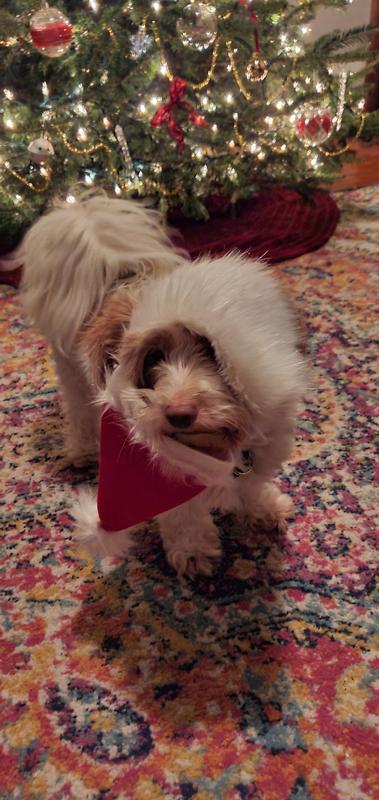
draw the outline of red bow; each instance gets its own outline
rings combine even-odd
[[[197,126],[205,126],[208,124],[204,117],[198,113],[189,102],[182,100],[187,87],[187,83],[184,79],[177,77],[169,84],[169,92],[170,100],[160,106],[150,121],[153,127],[159,127],[166,122],[169,135],[175,140],[178,146],[179,152],[183,152],[184,148],[184,131],[182,127],[175,118],[174,113],[175,107],[184,108],[187,112],[188,121]]]

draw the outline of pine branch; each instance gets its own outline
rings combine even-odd
[[[336,30],[319,38],[314,44],[312,49],[315,55],[319,58],[323,58],[341,50],[353,47],[363,46],[367,47],[369,43],[369,39],[372,34],[379,32],[379,26],[374,25],[356,27],[346,31]]]

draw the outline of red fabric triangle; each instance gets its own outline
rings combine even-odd
[[[104,411],[101,421],[99,481],[97,502],[101,527],[107,532],[118,531],[140,523],[186,502],[204,490],[204,486],[196,484],[190,479],[185,482],[163,474],[157,461],[152,461],[150,452],[146,447],[131,442],[124,418],[114,409],[110,408]]]

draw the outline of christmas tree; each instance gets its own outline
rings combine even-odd
[[[0,92],[0,238],[8,247],[17,242],[22,232],[58,193],[72,203],[81,186],[103,187],[123,197],[148,197],[164,211],[177,206],[194,219],[206,218],[212,198],[228,198],[234,203],[275,184],[309,190],[336,175],[355,138],[375,135],[379,126],[378,113],[365,114],[364,75],[377,60],[377,53],[369,48],[372,29],[360,28],[345,32],[335,31],[315,41],[310,41],[311,21],[318,5],[345,8],[349,0],[291,0],[220,0],[216,2],[177,0],[59,0],[51,7],[36,0],[0,0],[1,51]]]

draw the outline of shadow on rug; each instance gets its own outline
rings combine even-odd
[[[23,322],[17,295],[5,287],[1,302],[3,447],[2,452],[2,614],[0,724],[0,796],[14,800],[21,798],[87,800],[326,800],[373,800],[378,796],[374,677],[375,662],[374,587],[376,560],[374,534],[374,348],[370,310],[378,267],[377,240],[379,189],[368,189],[344,195],[341,225],[326,248],[275,268],[296,300],[306,322],[313,365],[312,382],[299,426],[297,451],[279,479],[296,500],[297,516],[286,537],[242,530],[231,516],[218,517],[225,553],[212,578],[178,581],[164,558],[155,523],[139,530],[134,555],[106,577],[72,546],[72,521],[69,510],[76,484],[95,480],[94,474],[66,472],[54,479],[49,472],[52,461],[60,456],[61,429],[52,364],[42,339]]]

